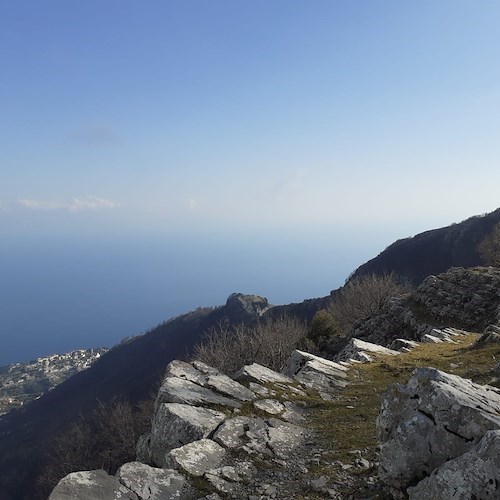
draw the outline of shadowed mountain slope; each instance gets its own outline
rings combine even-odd
[[[484,237],[491,232],[494,225],[500,221],[500,208],[484,216],[475,216],[456,224],[445,227],[424,232],[412,237],[399,240],[392,244],[377,256],[359,267],[352,275],[351,279],[370,274],[381,274],[394,272],[406,278],[414,284],[418,284],[429,275],[441,273],[452,267],[470,267],[484,264],[477,250],[477,246]]]
[[[270,305],[262,297],[232,294],[224,306],[216,308],[201,308],[163,323],[145,334],[123,342],[113,348],[88,369],[73,376],[39,399],[32,402],[20,410],[14,411],[0,419],[0,499],[21,498],[34,498],[32,481],[40,459],[47,444],[62,428],[95,409],[99,402],[107,402],[115,398],[136,403],[148,397],[157,387],[166,366],[173,359],[187,357],[204,332],[215,326],[223,319],[233,323],[254,323]]]

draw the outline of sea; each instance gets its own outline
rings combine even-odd
[[[37,357],[91,347],[111,347],[126,337],[143,333],[161,322],[199,307],[223,305],[230,293],[238,292],[262,295],[273,304],[285,304],[325,295],[342,284],[354,269],[381,250],[382,241],[374,237],[368,239],[352,234],[329,234],[319,231],[276,231],[254,234],[239,232],[163,233],[108,234],[11,235],[0,244],[0,366],[20,362],[26,362]]]

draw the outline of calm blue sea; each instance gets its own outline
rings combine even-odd
[[[230,292],[258,293],[277,305],[329,294],[330,290],[341,285],[352,270],[373,254],[375,243],[371,246],[341,237],[323,239],[309,234],[288,234],[246,235],[240,231],[238,236],[201,234],[139,235],[115,236],[97,235],[48,237],[44,235],[6,238],[0,248],[0,365],[29,360],[35,357],[79,348],[112,346],[126,336],[138,334],[171,317],[199,307],[223,304]]]

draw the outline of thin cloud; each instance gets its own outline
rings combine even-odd
[[[190,198],[187,203],[187,207],[190,212],[193,212],[197,210],[198,204],[197,200]]]
[[[69,206],[58,202],[50,201],[44,201],[29,199],[18,199],[17,203],[24,208],[32,210],[55,210],[64,209]]]
[[[88,210],[93,210],[112,209],[117,207],[117,204],[110,200],[94,196],[89,196],[82,198],[73,198],[71,202],[67,203],[52,201],[28,199],[18,199],[17,202],[23,208],[31,210],[46,211],[63,210],[73,212]]]
[[[67,207],[72,211],[89,210],[109,209],[116,208],[117,204],[111,201],[106,199],[93,196],[89,196],[83,199],[77,198],[73,199],[71,204]]]
[[[120,143],[121,139],[115,130],[110,125],[104,124],[89,124],[83,126],[78,130],[70,134],[69,138],[74,142],[94,147],[113,146]]]

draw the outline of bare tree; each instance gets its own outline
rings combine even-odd
[[[110,473],[114,473],[121,464],[135,460],[136,454],[136,443],[139,436],[147,431],[153,409],[153,400],[146,400],[141,402],[134,408],[130,403],[123,401],[113,401],[106,403],[99,403],[98,407],[91,415],[81,418],[53,439],[37,477],[37,483],[41,493],[47,496],[60,479],[72,472],[82,470],[103,469]]]
[[[195,347],[194,358],[202,361],[227,373],[232,373],[246,364],[256,362],[272,369],[279,370],[283,367],[289,355],[298,344],[307,334],[307,326],[295,318],[284,316],[279,319],[263,321],[252,327],[241,325],[230,328],[228,324],[223,322],[207,333],[202,342]]]
[[[328,308],[328,311],[334,319],[339,329],[345,335],[349,333],[354,325],[360,320],[371,316],[381,311],[386,305],[389,298],[409,291],[409,286],[402,281],[394,272],[389,274],[379,275],[373,274],[356,278],[350,280],[341,288],[339,293]]]
[[[478,247],[478,251],[485,264],[491,266],[500,267],[500,222],[495,225],[490,233],[479,243]]]

